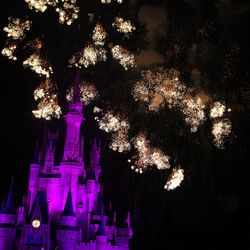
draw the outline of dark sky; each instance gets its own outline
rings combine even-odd
[[[149,171],[139,177],[126,168],[126,157],[109,152],[103,161],[111,164],[105,164],[105,175],[112,190],[109,194],[117,205],[123,203],[123,207],[131,207],[136,203],[138,219],[135,228],[135,235],[131,249],[183,249],[187,246],[205,249],[225,249],[238,244],[240,240],[248,239],[245,233],[249,233],[250,219],[249,213],[250,167],[248,154],[249,150],[249,119],[250,97],[249,74],[249,48],[250,41],[248,37],[250,6],[249,1],[237,0],[226,1],[220,0],[203,1],[199,0],[139,1],[129,1],[135,5],[135,21],[146,26],[146,35],[152,35],[150,40],[135,43],[137,47],[141,45],[148,54],[139,53],[138,60],[142,67],[154,67],[157,63],[180,68],[186,77],[194,67],[203,72],[201,80],[206,80],[203,87],[206,91],[210,91],[217,97],[226,101],[232,108],[233,112],[232,116],[233,132],[224,150],[220,150],[211,145],[206,135],[207,124],[199,131],[198,136],[187,136],[185,141],[177,141],[170,137],[171,145],[180,147],[182,154],[181,160],[185,167],[185,179],[181,187],[172,192],[166,192],[163,188],[167,176],[156,170]],[[2,131],[0,140],[1,144],[2,173],[0,177],[0,198],[6,195],[12,173],[16,180],[16,189],[19,197],[27,190],[24,182],[28,175],[28,166],[34,151],[35,138],[45,122],[33,119],[31,111],[35,106],[32,93],[39,80],[31,71],[23,69],[20,65],[1,56],[0,61],[2,81],[1,92]],[[5,41],[5,35],[1,28],[7,24],[8,15],[18,16],[26,13],[24,1],[11,1],[3,0],[1,4],[0,25],[1,49]],[[161,120],[168,122],[166,118],[153,117],[154,121],[136,121],[135,127],[148,123],[149,132],[156,136],[156,142],[164,135],[171,132],[161,132]],[[148,13],[145,9],[141,17],[138,13],[145,4],[150,5],[149,13],[157,8],[158,18],[155,26],[155,19],[146,18]],[[195,43],[199,47],[198,56],[193,63],[187,61],[187,55]],[[120,70],[114,71],[108,80],[113,80],[120,74]],[[171,54],[174,50],[176,44],[181,52],[175,57]],[[119,88],[114,84],[113,89],[119,94]],[[199,247],[199,240],[206,242]],[[195,80],[190,79],[190,84],[195,84]],[[220,243],[213,246],[218,238]],[[52,48],[57,41],[53,39]],[[126,194],[127,200],[120,194]],[[131,197],[137,201],[133,204]],[[111,98],[116,105],[117,100]]]

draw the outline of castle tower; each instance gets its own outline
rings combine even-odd
[[[69,186],[71,185],[72,198],[73,204],[74,209],[76,209],[77,189],[78,181],[79,177],[81,177],[83,173],[82,156],[81,157],[82,149],[81,151],[82,146],[82,142],[80,138],[80,130],[81,124],[84,119],[82,113],[82,103],[80,99],[80,76],[79,71],[77,71],[73,91],[73,95],[72,99],[69,104],[69,109],[64,117],[66,122],[66,135],[64,145],[63,160],[60,164],[60,171],[62,175],[63,195],[62,199],[63,203],[66,201],[67,194]]]
[[[57,237],[58,245],[59,249],[63,250],[67,250],[76,249],[77,239],[77,231],[76,224],[77,226],[76,217],[72,202],[71,189],[69,189],[66,201],[63,212],[62,212],[60,220],[60,224],[57,230]]]
[[[80,159],[80,128],[81,124],[84,119],[82,113],[82,103],[80,99],[80,75],[79,71],[77,71],[74,85],[73,90],[73,95],[72,99],[69,104],[69,109],[67,113],[64,117],[66,122],[66,137],[64,145],[63,163],[64,162],[74,162],[79,163]]]
[[[15,227],[16,219],[16,210],[14,204],[13,182],[13,180],[12,180],[7,199],[5,206],[3,205],[0,212],[0,249],[14,249],[14,246],[16,234],[16,225]]]
[[[21,238],[19,244],[19,250],[41,250],[42,248],[46,249],[50,249],[50,223],[48,209],[46,191],[38,191],[35,198],[27,220],[27,225],[23,228]]]

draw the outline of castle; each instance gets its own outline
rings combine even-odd
[[[79,72],[75,81],[72,99],[69,104],[68,110],[64,117],[66,124],[66,133],[63,151],[63,156],[59,164],[55,165],[55,153],[57,133],[48,132],[46,147],[42,161],[37,157],[31,162],[29,172],[28,194],[23,203],[18,209],[15,208],[13,182],[10,187],[8,195],[6,200],[2,202],[0,213],[0,250],[10,250],[14,249],[21,250],[103,250],[116,249],[125,250],[129,249],[129,240],[132,235],[130,224],[129,214],[125,224],[121,227],[117,227],[115,213],[111,220],[105,214],[103,200],[102,186],[99,180],[99,176],[101,172],[100,159],[100,141],[94,138],[90,158],[90,167],[86,168],[84,164],[83,149],[84,151],[84,140],[80,130],[82,122],[85,120],[82,113],[83,104],[80,99],[79,88]]]

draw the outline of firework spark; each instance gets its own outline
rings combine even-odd
[[[96,99],[98,95],[98,93],[94,85],[87,82],[84,82],[80,84],[80,97],[82,102],[86,105],[87,105],[92,101]],[[71,87],[70,91],[68,91],[66,98],[68,101],[72,100],[73,92],[73,87]]]
[[[104,44],[105,38],[107,37],[107,33],[105,31],[103,27],[100,23],[97,23],[93,31],[92,39],[94,43],[94,44],[98,46],[98,45],[103,46]]]
[[[227,119],[223,119],[219,121],[214,121],[212,128],[212,135],[214,136],[214,140],[213,140],[216,147],[220,148],[224,148],[224,140],[231,132],[231,122]]]
[[[58,2],[58,0],[25,0],[26,4],[27,3],[29,8],[31,9],[35,9],[36,12],[45,12],[43,11],[47,10],[47,6],[49,5],[51,6],[55,6]]]
[[[108,111],[100,120],[99,118],[97,119],[99,126],[100,129],[108,133],[112,132],[116,132],[122,129],[128,130],[129,128],[129,124],[127,120],[126,119],[122,119],[120,115],[116,115],[112,113],[114,112]]]
[[[177,188],[183,180],[184,178],[184,170],[178,167],[179,168],[173,168],[172,172],[169,177],[164,188],[169,191],[169,190],[173,190]]]
[[[101,0],[101,3],[105,4],[109,4],[113,1],[111,0]],[[114,1],[120,4],[124,1],[122,0],[116,0]]]
[[[80,16],[78,14],[80,10],[80,9],[76,4],[76,0],[62,0],[63,3],[61,7],[57,7],[55,11],[59,13],[59,23],[64,24],[71,25],[75,19],[76,19]]]
[[[226,106],[220,102],[215,102],[213,105],[213,106],[210,111],[210,118],[215,118],[222,117],[224,113],[226,110]]]
[[[141,80],[137,81],[132,90],[132,94],[136,101],[142,101],[148,104],[149,109],[154,111],[158,111],[162,107],[163,107],[167,104],[170,108],[173,106],[179,106],[181,100],[183,96],[186,92],[186,87],[180,82],[179,77],[179,72],[172,69],[168,70],[162,69],[164,68],[159,68],[157,72],[153,72],[149,70],[144,70],[140,73],[142,77]]]
[[[121,129],[116,133],[115,132],[112,136],[111,142],[108,147],[114,151],[118,151],[120,153],[130,151],[131,147],[131,145],[128,139],[127,129],[123,129],[125,128]]]
[[[33,71],[40,75],[45,75],[43,76],[49,77],[53,72],[52,68],[49,63],[49,62],[44,59],[44,57],[43,59],[39,53],[34,53],[24,61],[23,62],[23,66],[26,67],[30,68]]]
[[[189,97],[185,99],[184,99],[182,103],[182,111],[185,116],[185,122],[191,126],[191,132],[196,132],[199,126],[200,125],[204,122],[206,118],[204,108],[205,110],[205,106],[202,101],[199,97]]]
[[[10,44],[9,42],[1,52],[4,57],[5,55],[8,59],[15,60],[13,61],[17,60],[17,58],[14,54],[17,48],[17,44],[15,42],[11,42]]]
[[[9,22],[8,26],[3,29],[7,34],[7,36],[12,38],[12,39],[16,40],[24,38],[25,34],[26,31],[30,30],[32,23],[31,21],[27,20],[22,20],[18,18],[14,18],[10,17],[8,18]]]
[[[133,54],[131,53],[126,49],[121,47],[122,46],[116,45],[111,49],[111,50],[113,58],[119,61],[119,62],[123,67],[126,70],[128,70],[128,68],[132,68],[135,67],[135,58]]]
[[[54,85],[48,78],[40,84],[34,92],[34,99],[39,101],[37,109],[32,111],[32,112],[35,117],[40,119],[43,118],[47,120],[51,120],[53,117],[58,118],[60,118],[62,112],[60,107],[58,104],[57,96],[54,92]]]
[[[135,26],[133,25],[132,24],[129,20],[124,20],[124,19],[120,17],[116,17],[113,23],[112,22],[112,26],[116,28],[118,32],[125,33],[129,33],[133,32],[134,29],[135,31]]]
[[[72,56],[72,57],[69,61],[69,66],[74,66],[78,68],[82,68],[83,65],[86,68],[90,66],[90,65],[94,65],[99,61],[105,61],[107,60],[107,56],[106,55],[107,51],[103,48],[98,47],[92,44],[88,44],[83,50],[79,52]]]
[[[146,138],[146,136],[142,133],[139,134],[139,135],[132,139],[133,144],[138,153],[135,158],[133,167],[131,168],[136,170],[134,171],[141,173],[146,170],[149,166],[154,166],[154,165],[160,170],[164,169],[168,169],[170,166],[169,161],[170,157],[164,154],[160,149],[151,147],[149,142]]]

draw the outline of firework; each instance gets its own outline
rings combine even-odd
[[[49,77],[53,72],[52,68],[49,63],[49,62],[42,58],[39,53],[34,53],[24,61],[23,62],[23,66],[26,67],[30,68],[33,71],[40,75],[45,75],[43,76]]]
[[[98,119],[99,128],[104,131],[108,133],[112,132],[116,132],[122,129],[128,130],[129,128],[129,124],[127,120],[126,119],[122,119],[120,115],[114,115],[113,112],[109,111],[100,119]]]
[[[125,129],[120,129],[118,132],[112,135],[111,143],[109,144],[109,148],[113,150],[114,151],[118,151],[120,153],[130,151],[131,147],[131,145],[128,139],[127,130]]]
[[[215,102],[213,105],[213,106],[210,111],[210,118],[215,118],[222,117],[223,115],[226,110],[226,106],[224,105],[220,102]]]
[[[98,94],[98,93],[94,85],[87,82],[82,82],[80,86],[80,98],[82,102],[86,105],[87,105],[92,101],[97,98]],[[68,91],[66,98],[68,101],[72,100],[73,92],[73,87],[71,87],[70,91]]]
[[[213,139],[215,146],[217,146],[219,148],[223,148],[224,146],[224,140],[231,132],[231,122],[227,119],[223,119],[219,121],[214,121],[212,128],[212,134],[214,137],[214,141]]]
[[[125,33],[129,33],[133,32],[134,29],[135,31],[135,26],[133,26],[131,22],[128,19],[127,21],[120,17],[116,17],[113,23],[112,22],[112,26],[116,28],[118,32]]]
[[[124,68],[126,71],[128,68],[132,68],[135,67],[135,60],[134,55],[124,48],[118,45],[115,45],[111,50],[113,58],[119,61],[119,62]]]
[[[113,1],[111,0],[101,0],[101,3],[105,4],[109,4]],[[120,4],[124,1],[122,0],[113,0],[116,2]]]
[[[139,135],[132,139],[133,144],[138,153],[135,157],[134,164],[132,168],[134,168],[136,172],[140,172],[141,173],[146,170],[149,166],[156,166],[158,170],[167,169],[170,167],[169,161],[170,157],[164,154],[160,149],[151,147],[149,142],[146,138],[146,136],[142,133],[139,134]]]
[[[72,56],[72,57],[69,61],[70,66],[74,66],[78,68],[82,68],[83,65],[86,68],[90,66],[90,65],[94,65],[99,61],[105,61],[107,60],[107,56],[106,55],[107,51],[103,48],[98,47],[92,44],[88,44],[87,47],[86,47],[81,51]]]
[[[60,118],[62,112],[60,107],[58,104],[57,96],[54,92],[54,84],[48,78],[40,84],[34,92],[33,94],[35,100],[39,100],[38,106],[37,109],[32,111],[32,112],[35,117],[40,119],[43,118],[47,120],[51,120],[53,118],[51,117]]]
[[[6,56],[7,58],[15,61],[16,59],[17,61],[17,57],[15,55],[14,57],[14,52],[15,52],[17,48],[17,44],[14,42],[10,42],[12,43],[7,44],[3,50],[1,51],[2,55]]]
[[[14,18],[10,17],[8,18],[9,22],[8,26],[3,29],[7,34],[7,36],[12,38],[12,39],[16,40],[24,38],[25,34],[26,31],[30,30],[32,22],[28,20],[22,20],[18,18]]]
[[[179,168],[173,168],[172,172],[169,177],[167,181],[165,186],[163,187],[167,190],[173,190],[177,188],[183,180],[184,178],[184,170],[178,167]]]
[[[179,106],[181,100],[186,92],[186,87],[180,82],[179,77],[179,72],[172,69],[168,70],[162,69],[164,68],[160,68],[155,72],[148,70],[144,70],[140,73],[142,77],[141,80],[137,81],[132,90],[132,94],[136,101],[142,101],[148,104],[149,109],[154,111],[158,111],[162,107],[166,105],[171,108],[173,106]]]
[[[61,7],[57,7],[55,11],[59,13],[59,23],[64,24],[70,25],[72,24],[74,20],[78,18],[78,14],[80,10],[80,9],[76,4],[76,0],[65,0],[61,2],[63,2],[63,4]]]
[[[185,117],[185,122],[191,126],[191,132],[196,132],[199,126],[200,125],[204,122],[206,118],[204,108],[205,110],[205,106],[200,98],[196,96],[197,97],[189,97],[183,100],[182,103],[182,107],[181,111],[182,111]]]
[[[104,29],[102,25],[99,23],[97,23],[93,31],[92,39],[94,43],[94,44],[98,46],[98,45],[103,46],[104,44],[105,39],[107,35],[107,34]]]
[[[47,5],[54,6],[58,3],[58,0],[25,0],[25,2],[29,5],[27,6],[31,9],[35,9],[36,12],[43,12],[47,9]]]

